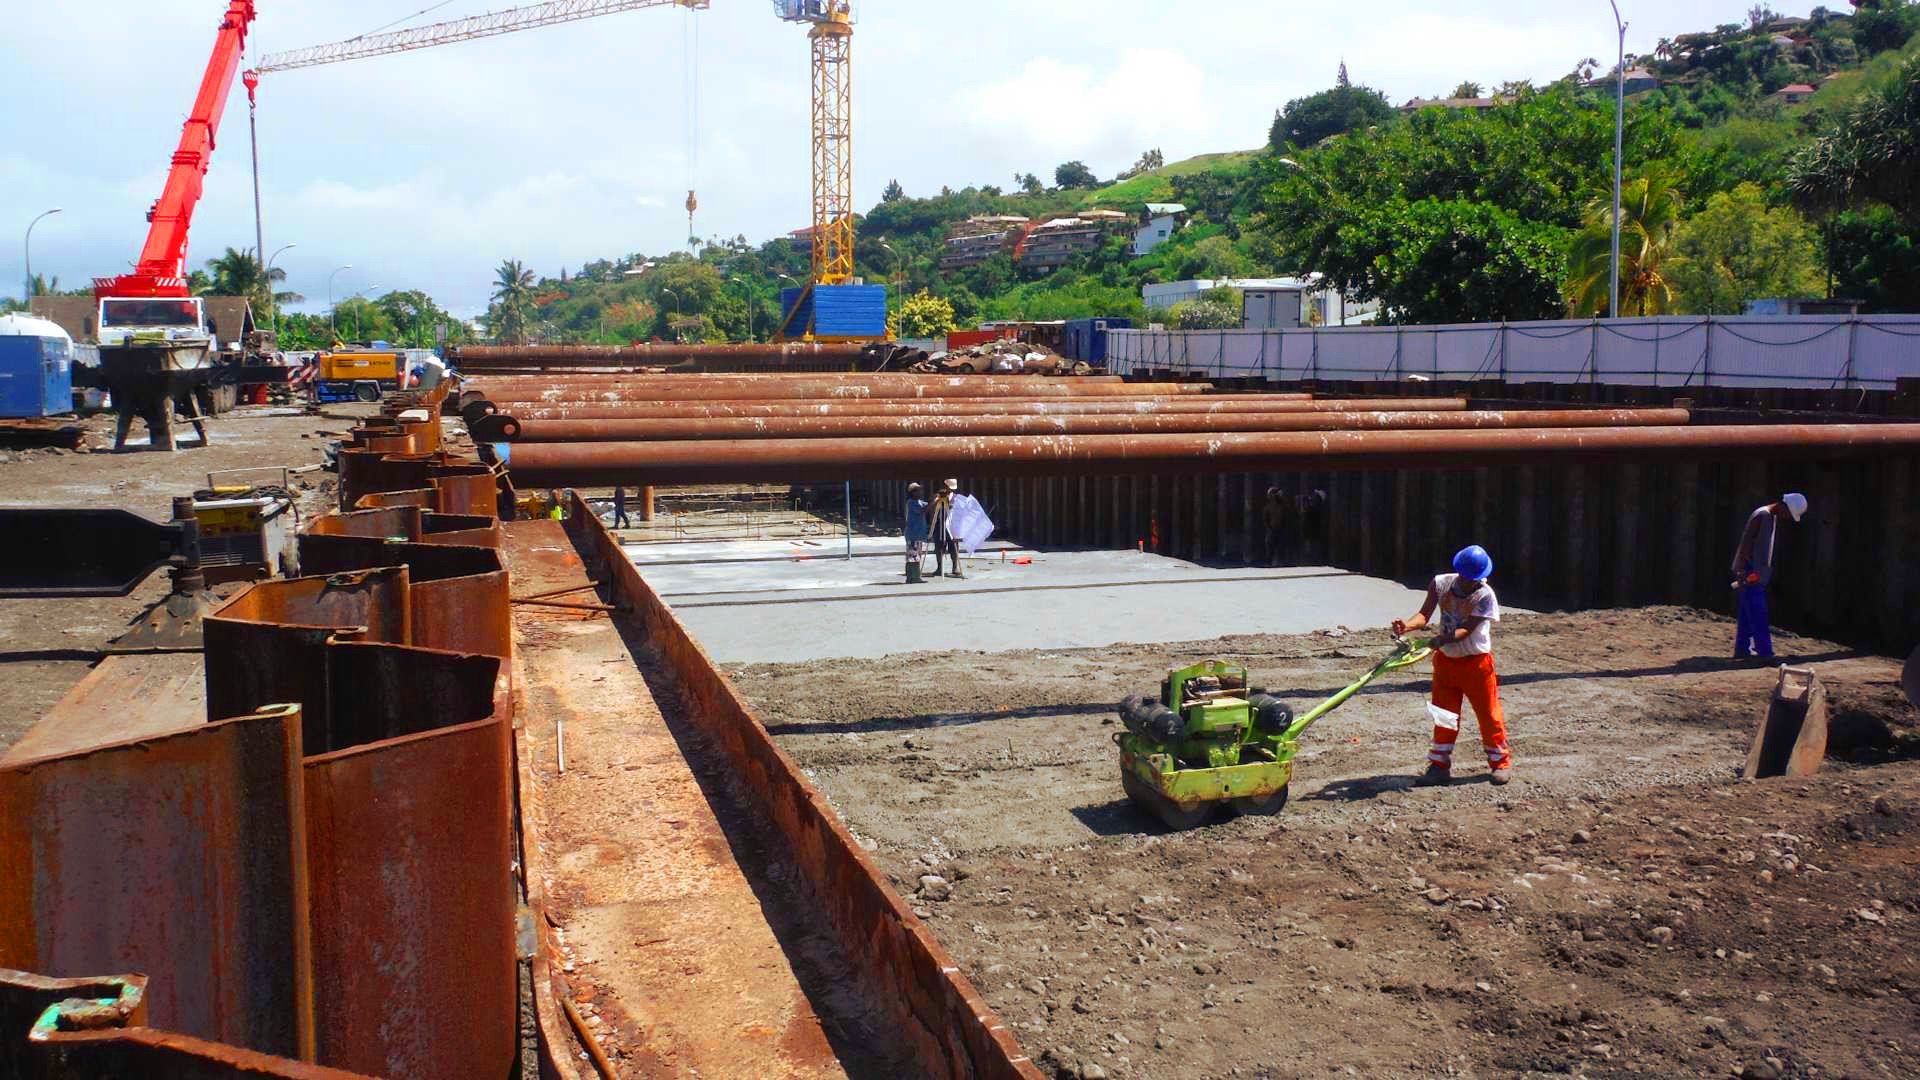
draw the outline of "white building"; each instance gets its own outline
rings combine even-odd
[[[1300,278],[1195,279],[1143,286],[1143,300],[1150,317],[1155,310],[1167,311],[1177,305],[1199,299],[1205,292],[1222,287],[1234,289],[1242,294],[1243,329],[1280,329],[1320,326],[1354,325],[1373,322],[1379,306],[1377,302],[1349,303],[1335,290],[1321,285],[1319,275],[1315,274]]]
[[[1144,256],[1169,238],[1179,228],[1182,218],[1189,212],[1184,205],[1175,203],[1148,203],[1145,208],[1145,222],[1136,232],[1132,250],[1134,256]]]

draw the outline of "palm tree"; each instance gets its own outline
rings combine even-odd
[[[253,248],[238,249],[228,247],[222,255],[208,261],[207,266],[213,277],[205,291],[210,295],[246,296],[258,311],[270,311],[272,304],[300,303],[304,298],[300,294],[289,292],[271,292],[271,283],[286,280],[286,270],[277,267],[265,275]]]
[[[1653,54],[1663,61],[1671,58],[1675,52],[1672,40],[1668,38],[1661,38],[1657,43]]]
[[[495,307],[490,316],[490,325],[495,337],[512,344],[524,343],[530,312],[535,275],[517,259],[507,259],[497,269],[496,286],[493,296]]]
[[[49,279],[45,275],[35,274],[30,280],[31,296],[48,296],[57,294],[59,287],[59,277],[55,275]]]
[[[1625,317],[1665,314],[1673,305],[1675,294],[1663,271],[1686,198],[1673,184],[1674,175],[1658,163],[1622,188],[1619,314]],[[1610,198],[1593,202],[1582,230],[1576,234],[1570,248],[1566,297],[1570,316],[1595,318],[1608,312],[1610,288],[1612,211]]]
[[[1794,202],[1806,211],[1823,214],[1871,202],[1886,203],[1909,225],[1920,225],[1920,55],[1907,60],[1896,78],[1863,96],[1827,125],[1826,129],[1794,156],[1788,168],[1787,187]]]

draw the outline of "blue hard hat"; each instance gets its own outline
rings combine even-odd
[[[1490,576],[1493,568],[1493,562],[1486,550],[1478,545],[1472,545],[1461,550],[1454,557],[1452,565],[1455,572],[1465,578],[1473,580],[1484,580]]]

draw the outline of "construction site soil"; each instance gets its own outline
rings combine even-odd
[[[1920,1075],[1920,762],[1920,714],[1900,695],[1898,662],[1781,634],[1782,660],[1814,664],[1834,706],[1830,758],[1818,779],[1745,782],[1736,777],[1776,679],[1774,668],[1730,660],[1731,623],[1689,608],[1653,609],[1509,616],[1495,633],[1517,773],[1511,786],[1491,786],[1468,721],[1450,787],[1412,789],[1429,740],[1420,669],[1389,676],[1311,729],[1297,764],[1290,805],[1280,817],[1219,817],[1195,832],[1171,833],[1124,801],[1117,776],[1115,702],[1128,693],[1153,693],[1168,668],[1212,656],[1246,662],[1255,683],[1303,705],[1332,694],[1389,650],[1386,630],[1037,652],[912,654],[856,661],[733,665],[737,683],[1037,1060],[1059,1077],[1630,1077],[1902,1077]]]
[[[209,471],[306,466],[321,462],[326,445],[343,437],[358,415],[374,415],[378,406],[344,406],[316,416],[285,408],[244,408],[222,416],[210,425],[210,446],[199,447],[189,431],[178,450],[170,453],[148,451],[145,446],[112,453],[114,416],[103,413],[76,423],[86,432],[82,451],[52,448],[0,449],[0,507],[124,508],[158,522],[171,516],[171,500],[207,486]],[[171,589],[168,574],[159,570],[126,597],[0,600],[0,676],[6,680],[6,693],[0,695],[0,752],[13,743],[88,672],[107,644]],[[304,518],[333,508],[336,488],[333,473],[313,472],[289,478]],[[278,483],[278,477],[261,473],[221,480]],[[214,590],[225,596],[241,587],[235,583]]]

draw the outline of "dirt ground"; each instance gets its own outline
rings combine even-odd
[[[1661,609],[1507,617],[1495,634],[1517,771],[1510,787],[1491,787],[1468,722],[1450,788],[1410,789],[1428,742],[1421,668],[1389,675],[1312,729],[1281,817],[1219,817],[1196,831],[1172,834],[1125,802],[1118,783],[1114,703],[1128,693],[1153,693],[1167,668],[1211,656],[1246,661],[1256,684],[1305,705],[1331,694],[1389,650],[1385,630],[1052,652],[918,654],[855,662],[740,666],[734,673],[786,747],[817,782],[1036,1059],[1060,1077],[1596,1077],[1899,1077],[1920,1075],[1920,830],[1920,764],[1912,761],[1920,715],[1900,696],[1897,662],[1783,634],[1781,658],[1814,663],[1834,704],[1833,758],[1817,780],[1742,782],[1736,776],[1776,678],[1773,669],[1729,661],[1731,623],[1702,611]]]
[[[84,449],[0,449],[0,507],[120,507],[159,521],[171,516],[171,499],[205,487],[209,471],[274,466],[296,467],[321,462],[325,446],[346,433],[357,414],[378,411],[374,406],[330,407],[326,416],[280,415],[286,409],[244,408],[222,416],[211,425],[211,446],[199,447],[188,432],[179,450],[169,453],[135,449],[112,453],[113,417],[107,413],[78,422],[88,432]],[[170,590],[165,570],[155,573],[125,598],[0,600],[0,673],[9,688],[0,698],[0,750],[4,750],[85,675],[105,645]],[[329,509],[335,496],[333,473],[315,472],[295,478],[292,487],[301,495],[303,515]],[[215,591],[230,592],[240,586],[229,585]]]

